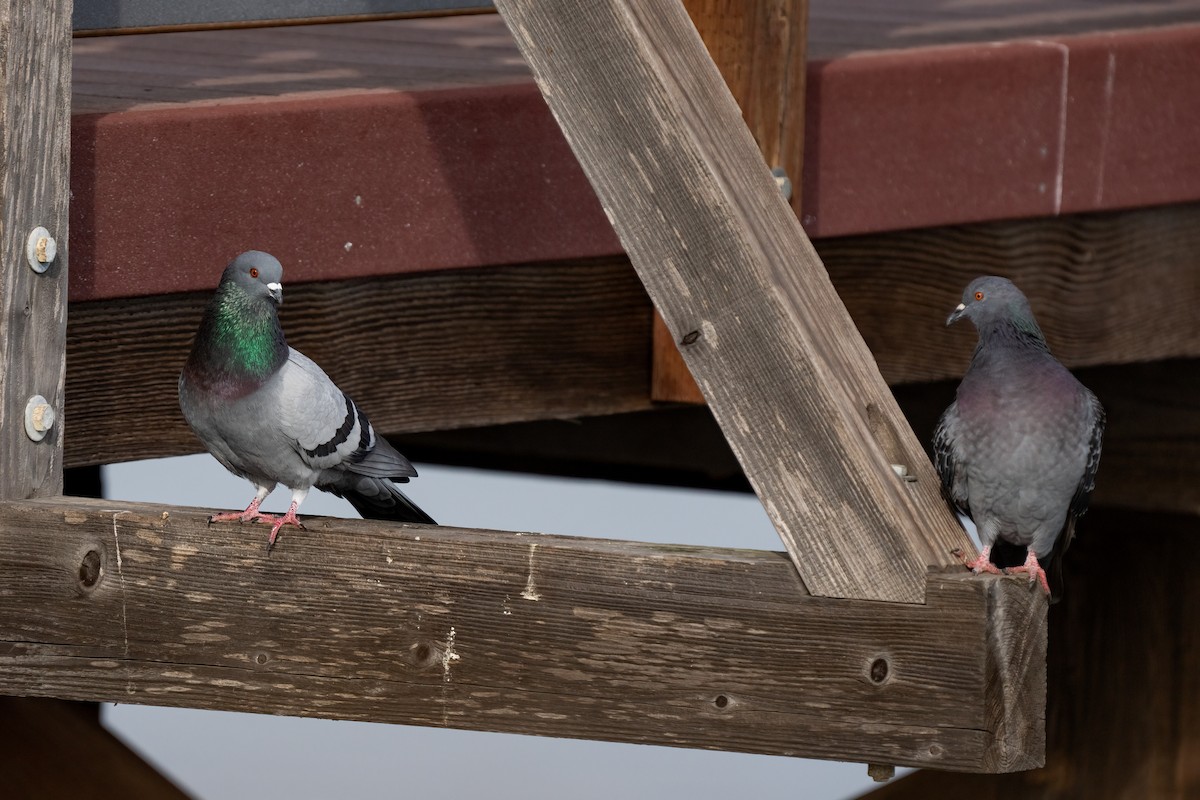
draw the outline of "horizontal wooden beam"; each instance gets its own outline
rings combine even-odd
[[[291,0],[283,5],[274,0],[205,0],[199,3],[182,0],[165,4],[156,0],[89,0],[81,3],[74,9],[73,24],[75,35],[100,35],[129,32],[169,31],[284,24],[382,19],[461,13],[474,13],[493,10],[487,0]]]
[[[187,800],[188,796],[101,725],[96,705],[48,699],[0,697],[0,772],[4,777],[4,796],[15,798],[76,798],[80,800]]]
[[[290,343],[317,361],[361,406],[377,427],[390,433],[476,426],[523,420],[587,416],[648,408],[650,302],[624,258],[611,261],[550,267],[536,265],[303,285],[286,284],[281,317]],[[66,460],[69,467],[198,451],[200,447],[179,413],[175,384],[208,296],[207,292],[74,305],[68,321],[68,351]],[[214,289],[222,266],[211,269]]]
[[[289,533],[268,558],[261,528],[207,524],[203,511],[92,500],[60,498],[0,504],[0,685],[9,693],[463,728],[987,771],[1030,768],[1042,760],[1046,602],[1021,579],[976,578],[960,570],[930,573],[926,605],[827,600],[810,597],[784,554],[307,518],[308,530]]]
[[[569,421],[544,421],[450,431],[434,431],[401,435],[395,441],[415,460],[560,475],[744,491],[750,487],[708,409],[701,407],[669,408]],[[1200,513],[1200,406],[1189,400],[1200,395],[1200,361],[1184,360],[1076,370],[1080,379],[1097,393],[1113,421],[1106,433],[1103,463],[1094,498],[1106,506],[1155,512]],[[895,386],[897,400],[918,437],[928,445],[936,420],[953,398],[957,382]]]
[[[284,323],[292,343],[319,360],[359,401],[379,428],[390,433],[442,431],[516,421],[590,417],[652,408],[649,369],[651,303],[624,257],[589,263],[543,263],[303,285],[288,281]],[[1200,356],[1200,317],[1191,311],[1200,298],[1200,273],[1190,267],[1192,254],[1200,250],[1200,204],[1174,207],[831,239],[815,243],[843,300],[890,384],[922,382],[961,375],[973,345],[970,330],[947,330],[942,323],[961,286],[980,271],[1010,274],[1027,290],[1055,353],[1071,368],[1100,363]],[[207,294],[73,303],[68,325],[66,464],[74,466],[194,452],[200,447],[177,413],[173,387]],[[1173,385],[1187,377],[1149,367],[1140,380],[1152,405],[1169,407]],[[1097,376],[1116,393],[1131,390],[1117,369]],[[1111,470],[1114,442],[1128,426],[1112,426],[1104,469]],[[1148,438],[1164,416],[1152,411],[1144,416]],[[919,438],[926,440],[931,429],[914,421]],[[668,437],[658,437],[659,447],[679,449]],[[345,308],[355,308],[353,324],[347,324]],[[221,264],[215,264],[209,280],[214,284]]]
[[[1200,202],[1180,205],[1019,221],[996,222],[820,240],[815,243],[836,287],[889,383],[923,382],[961,376],[977,339],[968,325],[947,330],[943,323],[969,281],[983,273],[1009,276],[1027,294],[1055,355],[1072,368],[1200,356],[1200,271],[1195,268],[1196,253],[1200,250]]]

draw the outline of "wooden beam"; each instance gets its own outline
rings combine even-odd
[[[1200,530],[1200,516],[1130,513],[1096,506],[1081,523],[1078,537],[1065,558],[1065,600],[1051,613],[1047,743],[1047,763],[1043,769],[1005,776],[956,775],[923,770],[863,796],[876,800],[1086,800],[1097,798],[1188,798],[1200,796],[1200,681],[1200,651],[1195,634],[1196,613],[1200,612],[1200,563],[1193,557]]]
[[[741,110],[744,119],[768,166],[782,168],[794,187],[800,187],[804,152],[804,122],[808,0],[684,0],[684,5],[717,68]],[[703,403],[703,397],[665,324],[656,312],[653,333],[651,397],[657,401]],[[790,203],[798,215],[802,196],[798,189],[791,192]]]
[[[523,420],[585,416],[648,408],[650,303],[625,259],[560,266],[521,266],[289,286],[281,315],[290,343],[320,363],[381,429],[390,433],[457,428]],[[208,292],[73,305],[68,330],[68,414],[74,422],[65,453],[71,466],[195,452],[201,448],[177,409],[176,384]],[[214,288],[221,266],[213,265]]]
[[[319,359],[369,412],[377,427],[390,433],[432,432],[524,420],[592,417],[650,408],[648,349],[652,306],[630,264],[622,258],[590,263],[543,263],[289,287],[283,314],[292,342]],[[1072,369],[1107,361],[1152,361],[1200,353],[1200,318],[1191,311],[1200,298],[1200,274],[1189,266],[1200,245],[1200,204],[1043,220],[997,223],[817,241],[835,286],[889,382],[909,384],[961,375],[973,344],[970,330],[946,330],[942,322],[960,287],[981,270],[1011,275],[1027,289],[1055,353]],[[72,423],[64,454],[68,466],[197,452],[198,445],[178,415],[172,389],[206,295],[73,303],[68,329],[67,414]],[[1098,487],[1112,504],[1183,511],[1182,500],[1195,494],[1190,439],[1170,433],[1195,427],[1175,398],[1187,396],[1192,366],[1109,366],[1080,373],[1138,420],[1135,427],[1114,424],[1108,434],[1104,473],[1121,476]],[[717,431],[726,462],[708,464],[714,448],[688,452],[696,433],[664,422],[630,429],[628,447],[615,426],[589,444],[556,425],[531,441],[511,442],[535,454],[537,440],[570,459],[556,441],[572,441],[581,463],[594,458],[626,466],[663,464],[642,442],[649,441],[696,477],[665,478],[693,484],[714,470],[725,478],[742,472]],[[919,441],[925,442],[954,388],[896,387]],[[341,302],[355,307],[362,324],[346,325]],[[1117,464],[1122,440],[1129,444],[1128,472]],[[473,444],[467,440],[454,448],[469,459]],[[1161,466],[1146,470],[1136,462],[1147,457]],[[379,336],[394,325],[405,336]],[[923,405],[921,394],[938,395]],[[500,465],[505,451],[493,448]]]
[[[1046,600],[1020,579],[974,578],[960,569],[931,573],[925,606],[812,598],[783,554],[310,518],[267,557],[261,528],[207,524],[207,511],[64,498],[0,504],[0,684],[10,693],[362,720],[992,771],[1027,768],[1041,761]]]
[[[460,430],[407,434],[395,439],[402,450],[416,460],[561,475],[743,491],[750,488],[710,412],[704,407],[681,407],[568,421],[547,421]],[[1186,360],[1079,369],[1078,378],[1096,391],[1114,423],[1107,429],[1103,461],[1094,500],[1102,505],[1140,511],[1200,514],[1200,407],[1190,399],[1200,396],[1200,361]],[[952,400],[957,382],[897,386],[896,397],[918,437],[928,444],[938,416]]]
[[[0,771],[4,776],[5,795],[14,798],[77,798],[81,800],[127,800],[133,798],[152,800],[186,800],[187,796],[116,737],[101,726],[95,706],[52,699],[0,697]]]
[[[76,35],[109,35],[119,33],[131,33],[221,29],[234,27],[267,26],[359,21],[488,12],[493,10],[487,0],[292,0],[282,7],[272,0],[206,0],[202,3],[183,0],[166,4],[153,0],[125,0],[102,2],[91,1],[74,10],[73,27]]]
[[[3,215],[0,219],[0,407],[0,499],[62,494],[62,422],[66,309],[71,53],[71,0],[30,3],[25,0],[0,0],[0,147],[0,191]],[[60,419],[41,441],[34,442],[26,433],[26,411],[33,397],[40,396]],[[32,234],[39,226],[47,231],[34,262],[49,267],[39,274],[29,265],[27,249]]]
[[[926,565],[949,563],[951,548],[971,546],[940,495],[934,470],[904,420],[795,215],[780,194],[727,89],[681,5],[604,0],[581,3],[504,0],[496,4],[530,65],[550,106],[675,340],[684,343],[686,361],[810,590],[817,595],[917,602],[924,598]],[[916,481],[901,481],[892,465],[903,465]]]
[[[969,281],[983,273],[1010,276],[1028,296],[1055,355],[1071,368],[1200,356],[1200,271],[1195,268],[1196,251],[1200,250],[1200,202],[1181,205],[1030,220],[994,222],[822,240],[816,243],[834,284],[871,349],[888,383],[924,382],[961,376],[977,338],[969,326],[947,330],[943,323]]]

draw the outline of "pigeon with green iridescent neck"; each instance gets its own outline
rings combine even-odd
[[[265,252],[249,251],[231,261],[206,309],[179,381],[179,404],[189,425],[212,455],[231,472],[250,481],[258,491],[245,511],[212,515],[209,521],[263,521],[272,525],[267,547],[269,553],[283,525],[302,527],[296,512],[312,486],[346,498],[366,518],[435,524],[433,520],[402,493],[392,481],[406,482],[418,474],[412,464],[375,431],[365,415],[314,362],[288,345],[278,318],[278,307],[282,302],[282,268],[279,261]],[[262,513],[258,507],[278,483],[290,488],[293,498],[286,514],[278,517]]]
[[[977,559],[963,561],[973,571],[998,571],[990,558],[997,539],[1028,549],[1024,564],[1009,571],[1025,572],[1051,594],[1042,560],[1054,572],[1073,535],[1077,518],[1085,513],[1099,464],[1106,415],[1097,398],[1052,356],[1025,296],[1007,279],[987,275],[971,282],[946,325],[967,317],[977,328],[979,341],[953,402],[942,415],[934,436],[935,462],[946,493],[957,508],[975,521],[983,548]]]

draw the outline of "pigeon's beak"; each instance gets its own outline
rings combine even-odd
[[[267,286],[270,296],[277,305],[282,305],[282,287],[281,283],[275,282],[267,283]]]
[[[946,321],[946,325],[948,326],[956,322],[964,316],[966,308],[965,304],[960,303],[949,316]]]

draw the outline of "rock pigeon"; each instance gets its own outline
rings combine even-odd
[[[971,282],[946,325],[968,317],[977,328],[979,339],[970,364],[958,388],[955,401],[944,411],[934,434],[935,463],[945,491],[952,503],[975,522],[983,548],[977,559],[963,562],[976,572],[999,572],[991,560],[992,546],[999,539],[1028,549],[1024,564],[1009,571],[1028,573],[1050,595],[1049,583],[1039,558],[1054,568],[1073,536],[1076,519],[1085,512],[1099,464],[1106,415],[1098,399],[1052,356],[1025,296],[1007,279],[987,275]]]
[[[282,302],[282,266],[277,259],[263,251],[247,251],[230,262],[204,314],[179,381],[179,403],[185,419],[209,452],[231,472],[250,481],[258,491],[245,511],[216,514],[209,521],[264,521],[272,524],[267,547],[268,554],[284,524],[302,527],[296,512],[312,486],[345,498],[366,518],[435,524],[432,518],[410,501],[391,481],[405,482],[418,474],[411,463],[374,430],[366,416],[312,360],[288,346],[278,318],[278,307]],[[279,482],[293,492],[288,513],[280,518],[259,512],[261,503]]]

